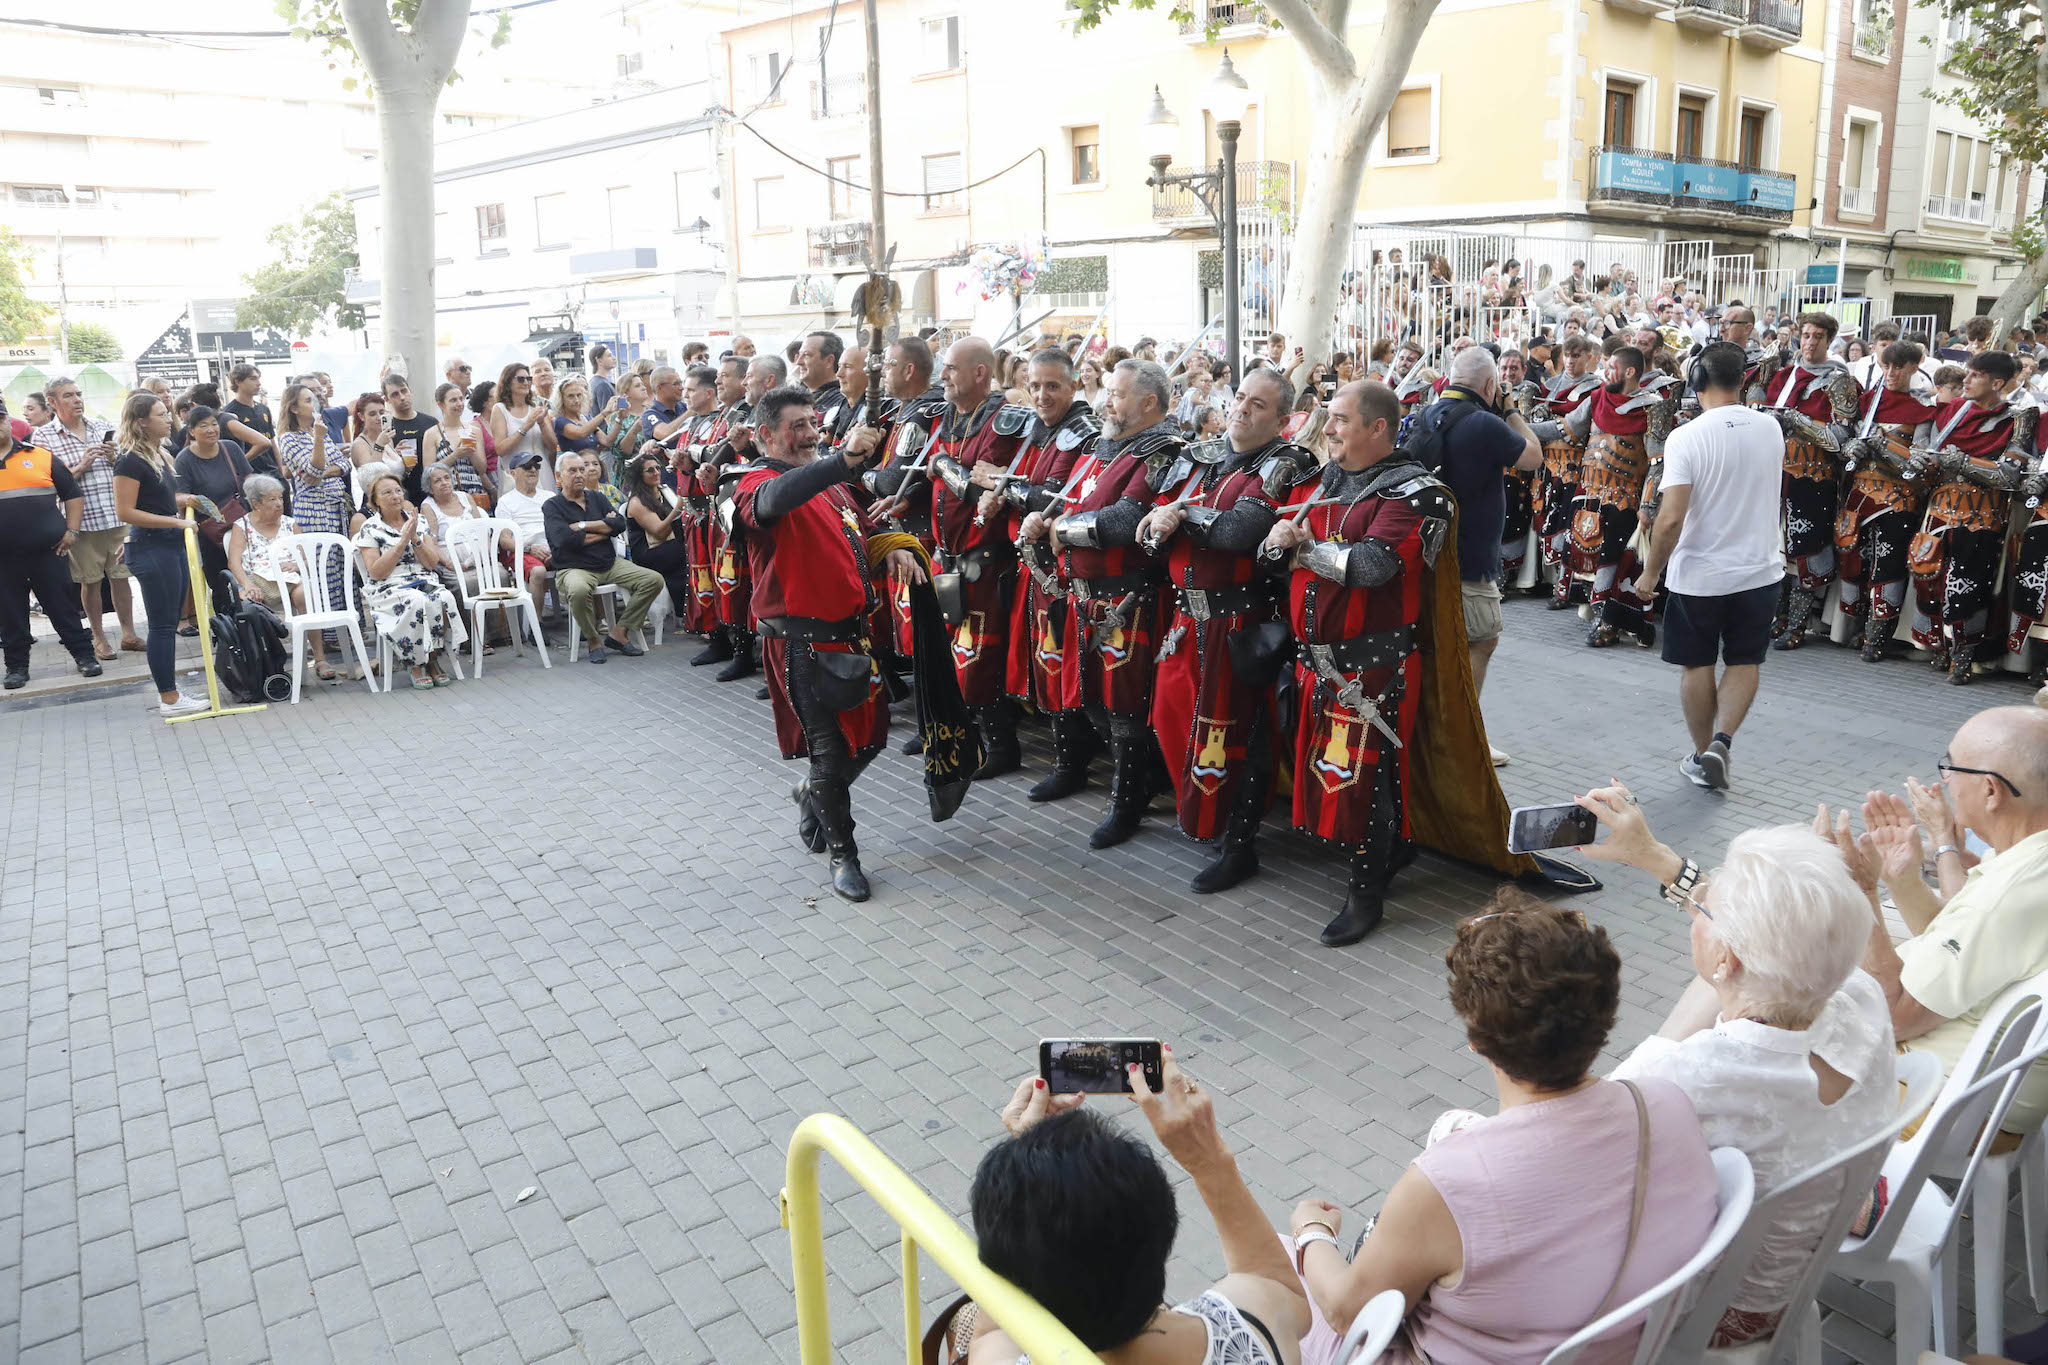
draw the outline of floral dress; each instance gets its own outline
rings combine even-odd
[[[327,445],[325,473],[316,473],[313,468],[314,437],[308,431],[282,431],[276,438],[282,469],[292,485],[290,503],[298,532],[347,535],[351,516],[351,464],[346,446]],[[325,560],[328,599],[338,610],[343,600],[342,574],[347,570],[342,556],[330,555]],[[323,632],[329,646],[336,643],[334,630]]]
[[[455,598],[418,559],[414,547],[407,546],[387,576],[380,581],[365,575],[363,599],[373,617],[385,618],[378,626],[400,664],[408,669],[425,666],[437,651],[462,647],[469,639]],[[354,539],[355,547],[381,555],[400,542],[402,530],[379,516],[368,517]]]

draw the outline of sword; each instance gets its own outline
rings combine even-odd
[[[1309,643],[1306,648],[1313,670],[1319,678],[1333,687],[1338,702],[1379,730],[1398,749],[1404,747],[1396,731],[1388,724],[1380,710],[1380,704],[1392,690],[1393,681],[1378,698],[1366,698],[1361,681],[1355,678],[1346,679],[1335,663],[1333,650],[1330,645]]]
[[[1158,510],[1170,510],[1182,507],[1192,502],[1206,498],[1206,490],[1194,488],[1195,481],[1199,478],[1198,474],[1190,478],[1189,485],[1181,494]],[[1144,548],[1151,554],[1156,554],[1163,543],[1163,539],[1157,536],[1149,536],[1145,539]]]
[[[1016,473],[1030,447],[1025,444],[1020,446],[1011,464],[1004,473],[996,477],[995,487],[986,491],[998,492],[1010,482],[1025,478]],[[972,523],[976,526],[985,526],[986,519],[978,509]]]

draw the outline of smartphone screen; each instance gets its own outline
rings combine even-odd
[[[1162,1088],[1161,1045],[1158,1039],[1124,1038],[1065,1038],[1039,1041],[1039,1073],[1051,1093],[1131,1093],[1127,1067],[1134,1063],[1143,1067],[1148,1086],[1156,1093]]]
[[[1587,844],[1595,841],[1597,821],[1592,813],[1575,804],[1519,807],[1512,810],[1508,842],[1509,852],[1524,853]]]

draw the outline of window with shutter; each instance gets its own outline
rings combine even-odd
[[[1432,90],[1426,86],[1399,91],[1387,117],[1387,153],[1390,158],[1425,157],[1433,154],[1431,131],[1431,116]]]
[[[953,209],[962,206],[965,180],[963,155],[959,153],[946,153],[922,157],[923,181],[923,207],[925,211]]]
[[[1087,125],[1069,129],[1072,183],[1078,185],[1100,183],[1100,125]]]

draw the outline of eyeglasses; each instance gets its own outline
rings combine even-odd
[[[1937,770],[1945,776],[1952,774],[1982,775],[1994,778],[2008,789],[2015,798],[2022,797],[2023,793],[2009,778],[1993,770],[1955,765],[1950,760],[1947,751],[1937,765]]]
[[[1492,912],[1470,919],[1467,923],[1474,926],[1492,919],[1527,913],[1521,910]],[[1590,927],[1583,911],[1573,908],[1542,906],[1537,906],[1536,909],[1563,909],[1575,919],[1581,928]]]

